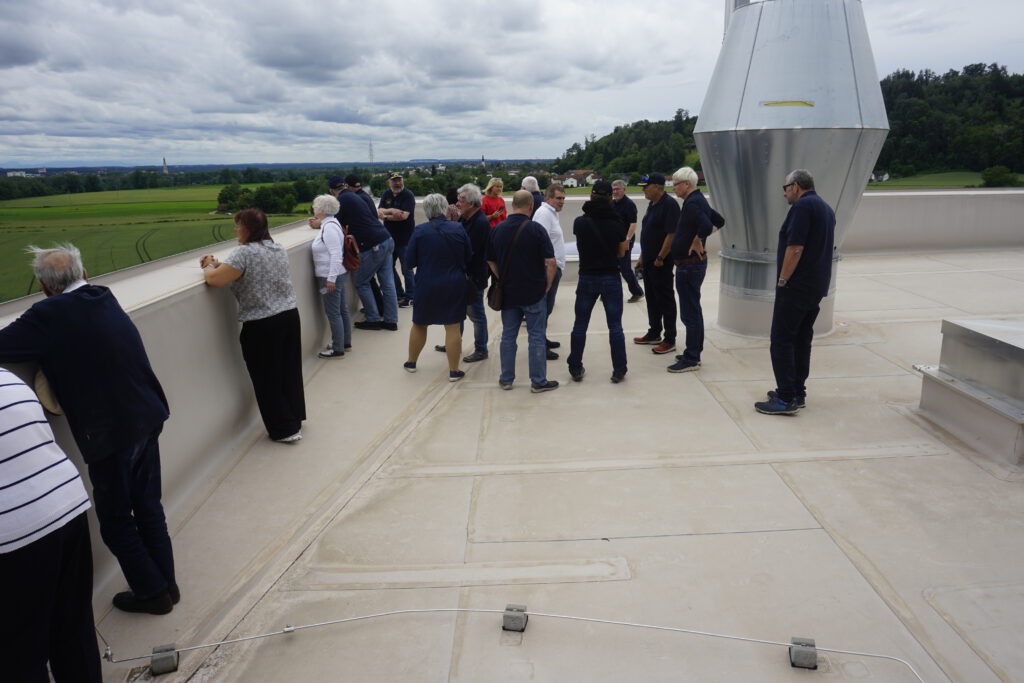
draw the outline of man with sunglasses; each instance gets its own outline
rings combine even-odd
[[[820,301],[827,295],[830,284],[834,245],[835,213],[815,191],[814,180],[808,171],[799,168],[788,175],[783,186],[784,197],[791,207],[779,233],[777,255],[777,284],[770,337],[770,352],[777,387],[768,393],[768,400],[755,403],[755,409],[760,413],[774,415],[792,415],[806,405],[806,380],[808,376],[814,323],[819,312]]]

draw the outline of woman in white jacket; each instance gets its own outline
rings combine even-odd
[[[335,215],[339,210],[339,202],[333,195],[318,195],[313,202],[314,218],[309,221],[311,227],[319,230],[319,235],[311,242],[314,271],[322,298],[324,309],[332,335],[332,344],[317,354],[322,358],[330,359],[344,357],[346,351],[351,350],[352,326],[346,291],[347,272],[343,264],[343,251],[344,233]]]

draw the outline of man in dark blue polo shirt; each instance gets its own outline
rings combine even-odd
[[[336,217],[355,239],[359,246],[361,262],[353,277],[356,289],[365,312],[366,320],[354,323],[355,328],[367,330],[397,330],[397,298],[394,285],[392,256],[394,248],[394,240],[365,201],[345,185],[340,178],[332,178],[329,184],[331,194],[335,195],[339,202],[340,208]],[[379,308],[372,292],[370,281],[376,275],[381,290],[383,311]]]
[[[835,213],[815,192],[813,176],[807,171],[799,168],[788,175],[783,186],[784,196],[791,207],[779,233],[777,256],[778,276],[771,331],[771,357],[777,388],[768,392],[768,400],[755,403],[755,408],[759,413],[792,415],[806,405],[806,380],[808,376],[814,323],[819,312],[820,301],[829,293],[834,247]]]
[[[504,298],[501,312],[503,329],[500,346],[501,372],[498,382],[503,389],[511,389],[515,377],[516,339],[524,318],[527,325],[529,369],[532,393],[538,393],[556,389],[559,382],[546,379],[546,331],[547,309],[545,296],[554,279],[556,265],[553,246],[546,230],[539,224],[529,219],[533,209],[533,198],[530,192],[520,189],[513,196],[511,216],[497,225],[491,234],[487,249],[487,262],[493,274],[503,284]]]
[[[680,209],[674,198],[665,193],[665,176],[660,173],[651,173],[642,180],[641,184],[649,204],[642,222],[640,264],[643,269],[645,283],[649,328],[645,335],[634,338],[634,343],[652,345],[654,354],[666,354],[676,350],[676,306],[673,288],[673,262],[669,257],[671,244],[678,220]]]
[[[627,185],[626,181],[619,179],[612,182],[612,198],[611,207],[621,218],[627,227],[627,234],[628,246],[626,252],[619,260],[619,268],[621,276],[628,288],[631,295],[627,302],[632,303],[639,302],[644,296],[644,292],[639,284],[632,265],[632,251],[635,240],[638,212],[635,204],[626,194]]]
[[[389,188],[382,194],[378,207],[378,215],[395,241],[395,247],[392,260],[393,276],[399,307],[408,307],[415,297],[415,280],[414,271],[406,265],[405,250],[415,226],[415,217],[416,199],[412,192],[404,187],[404,177],[396,171],[389,176]],[[402,278],[399,278],[395,264],[401,261]],[[402,277],[405,281],[403,287]]]

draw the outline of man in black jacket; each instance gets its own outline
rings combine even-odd
[[[125,611],[167,614],[180,597],[175,578],[172,547],[161,502],[161,481],[158,438],[169,413],[166,398],[149,362],[140,334],[108,288],[88,284],[78,248],[68,244],[51,249],[28,248],[35,256],[33,268],[47,298],[36,303],[0,333],[0,362],[36,362],[40,366],[63,410],[78,447],[88,467],[102,539],[117,559],[131,590],[114,595],[113,605]]]
[[[611,377],[613,384],[623,380],[627,371],[627,363],[624,334],[621,321],[623,310],[622,286],[618,265],[627,248],[627,227],[611,205],[612,185],[606,181],[598,181],[593,185],[590,200],[583,205],[583,214],[574,221],[573,229],[579,253],[579,272],[575,306],[575,322],[570,336],[571,350],[567,360],[570,374],[574,381],[581,381],[585,373],[582,360],[591,313],[598,299],[602,300],[608,327],[613,371]]]
[[[691,167],[682,167],[673,174],[674,192],[683,202],[678,224],[671,245],[670,256],[676,268],[675,282],[679,300],[680,318],[685,330],[685,346],[683,354],[676,355],[676,362],[668,367],[668,372],[679,373],[697,370],[700,366],[704,340],[704,323],[701,304],[701,287],[707,272],[706,240],[715,228],[712,217],[720,218],[711,208],[706,199],[697,187],[698,178],[696,173]]]

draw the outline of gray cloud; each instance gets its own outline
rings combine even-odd
[[[415,157],[555,157],[576,141],[637,119],[668,119],[678,107],[697,114],[722,40],[722,0],[699,0],[655,9],[604,0],[509,0],[499,4],[482,0],[354,3],[339,0],[283,4],[275,0],[75,0],[0,2],[0,164],[23,167],[56,160],[122,159],[124,163],[152,163],[156,149],[172,163],[364,160],[372,138],[377,159],[400,160]],[[881,76],[897,68],[930,68],[939,73],[973,62],[1000,62],[1016,73],[1024,70],[1024,50],[1017,36],[1024,6],[991,0],[975,0],[969,13],[951,0],[873,0],[863,5]]]

